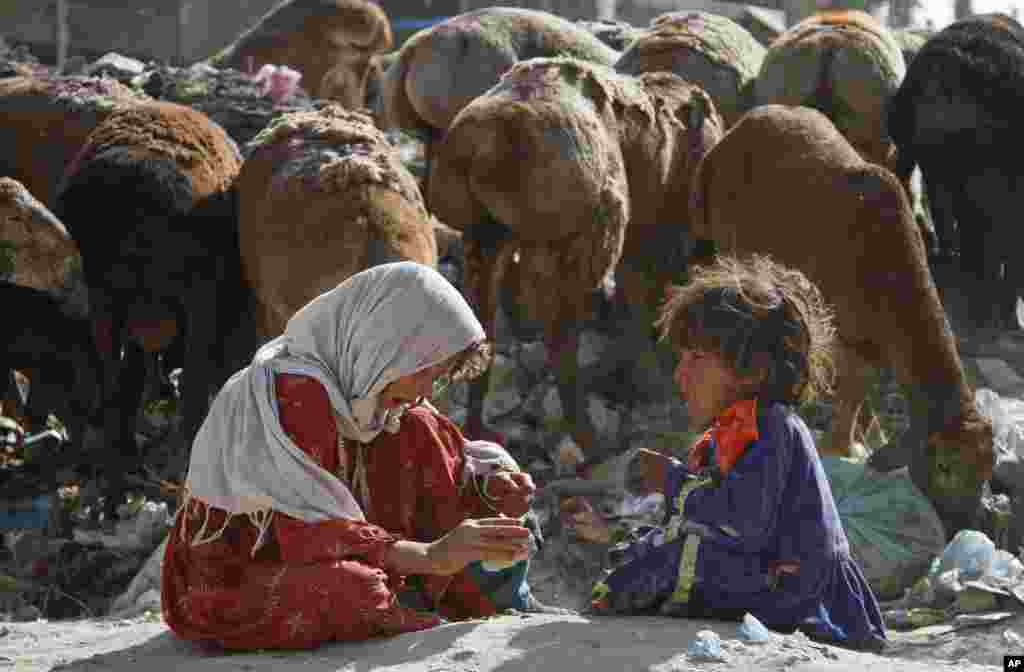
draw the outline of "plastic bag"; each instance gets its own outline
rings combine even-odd
[[[769,630],[755,617],[747,612],[738,628],[738,633],[741,639],[749,643],[764,643],[770,640],[771,636]]]
[[[696,633],[696,637],[690,644],[687,651],[688,656],[698,659],[705,660],[721,661],[725,659],[721,646],[721,641],[717,633],[711,630],[702,630]]]
[[[906,468],[880,474],[858,462],[826,455],[822,460],[852,552],[879,600],[896,599],[920,577],[926,574],[933,559],[943,551],[947,542],[944,527],[930,502],[912,482]]]
[[[981,532],[973,530],[960,530],[943,550],[939,560],[937,574],[941,575],[952,570],[959,570],[959,580],[964,581],[979,579],[988,574],[993,565],[996,550],[994,542]]]
[[[1024,457],[1024,401],[1007,397],[1002,397],[991,389],[985,388],[978,388],[975,394],[975,402],[979,412],[993,423],[994,445],[998,455],[1019,459]]]

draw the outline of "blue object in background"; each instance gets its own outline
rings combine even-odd
[[[416,18],[408,18],[391,20],[392,31],[407,30],[417,30],[430,27],[449,18],[448,16],[436,16],[438,17]]]
[[[34,498],[0,502],[0,531],[7,531],[29,529],[44,529],[48,527],[50,517],[51,501],[51,496],[44,494]]]

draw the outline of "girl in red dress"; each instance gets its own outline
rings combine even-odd
[[[182,638],[231,649],[304,648],[335,640],[356,640],[430,628],[447,620],[486,616],[501,609],[550,610],[534,600],[525,581],[530,532],[516,519],[527,512],[534,484],[498,445],[465,441],[457,427],[423,400],[448,383],[477,375],[490,361],[483,330],[459,292],[431,268],[410,262],[381,265],[355,275],[301,309],[289,322],[283,335],[261,348],[250,366],[235,374],[219,393],[193,445],[185,497],[170,534],[163,567],[162,600],[165,622]]]

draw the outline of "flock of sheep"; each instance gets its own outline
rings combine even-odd
[[[666,286],[715,253],[765,253],[806,272],[835,307],[840,342],[836,408],[825,451],[848,454],[871,366],[891,368],[910,399],[911,429],[872,458],[881,469],[907,465],[952,532],[970,524],[993,465],[992,427],[978,414],[928,262],[952,257],[977,279],[979,321],[1002,321],[1021,284],[1007,252],[1013,229],[994,214],[1013,200],[1018,169],[1008,159],[1024,84],[1024,30],[1002,15],[973,17],[930,37],[911,62],[890,30],[859,11],[819,13],[792,27],[767,48],[726,17],[700,12],[666,13],[646,27],[569,21],[541,11],[494,7],[458,15],[415,34],[394,52],[387,16],[370,0],[293,0],[282,3],[205,65],[254,73],[267,65],[292,67],[317,105],[275,116],[256,137],[238,142],[200,110],[154,98],[110,79],[21,72],[0,81],[0,144],[13,150],[0,159],[0,229],[15,258],[0,302],[16,306],[0,365],[33,372],[29,416],[56,411],[80,445],[90,426],[102,432],[104,447],[90,457],[106,474],[111,508],[125,488],[123,475],[140,462],[134,427],[154,352],[183,369],[184,429],[190,438],[203,420],[210,395],[305,303],[362,268],[402,258],[437,265],[439,251],[460,250],[464,269],[462,288],[490,334],[503,285],[515,282],[514,298],[541,326],[573,438],[591,459],[618,447],[600,446],[583,404],[588,377],[576,367],[581,325],[602,296],[626,316],[619,352],[651,347],[653,317]],[[384,132],[394,128],[416,135],[426,146],[427,168],[419,180],[406,169]],[[79,254],[88,296],[26,291],[65,285],[71,253]],[[472,385],[466,434],[481,437],[486,376]],[[921,170],[932,216],[923,216],[917,167]]]

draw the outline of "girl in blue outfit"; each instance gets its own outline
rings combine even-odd
[[[881,650],[885,644],[885,632],[877,602],[851,552],[813,438],[793,406],[828,389],[832,371],[830,351],[834,335],[831,316],[818,290],[800,273],[760,256],[744,260],[718,257],[712,265],[695,269],[688,285],[672,288],[657,325],[663,338],[671,342],[681,356],[675,377],[693,426],[709,427],[683,462],[643,449],[631,463],[630,478],[637,493],[663,492],[668,508],[663,523],[616,551],[618,567],[595,586],[591,604],[598,613],[658,613],[738,621],[748,611],[768,627],[785,633],[799,629],[809,636],[858,649]]]

